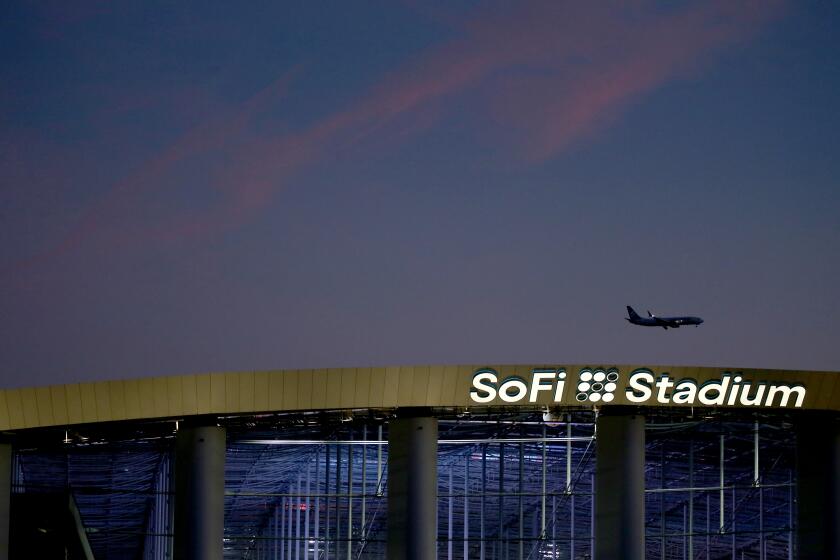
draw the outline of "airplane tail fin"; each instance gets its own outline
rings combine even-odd
[[[628,314],[631,319],[637,319],[640,317],[630,305],[626,306]]]

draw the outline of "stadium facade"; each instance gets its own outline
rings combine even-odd
[[[0,391],[0,558],[268,560],[371,559],[453,560],[840,559],[840,373],[635,365],[570,365],[540,364],[368,368],[221,373],[85,383]]]

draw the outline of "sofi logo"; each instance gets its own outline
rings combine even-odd
[[[581,402],[588,401],[594,403],[601,401],[607,403],[613,401],[615,397],[615,393],[619,379],[619,374],[617,369],[611,369],[607,371],[597,370],[582,369],[579,374],[579,380],[577,386],[576,401]]]
[[[745,381],[739,373],[724,372],[719,379],[707,381],[701,384],[692,378],[674,379],[666,372],[657,377],[649,369],[637,369],[631,374],[626,391],[626,399],[632,403],[647,403],[651,401],[663,404],[681,404],[713,406],[759,406],[770,407],[774,406],[799,408],[803,406],[806,393],[805,387],[800,384],[773,383]]]
[[[470,395],[473,401],[480,404],[492,402],[498,398],[507,403],[515,403],[526,399],[532,403],[536,402],[540,393],[550,391],[555,402],[562,401],[565,387],[566,373],[564,369],[533,369],[530,379],[514,375],[506,378],[500,382],[498,373],[490,368],[477,370],[473,377],[473,383]]]
[[[623,394],[625,401],[634,404],[656,405],[681,404],[686,405],[727,407],[731,406],[792,407],[803,408],[806,392],[804,385],[745,380],[740,373],[723,372],[719,378],[700,383],[692,378],[673,378],[667,373],[656,375],[650,369],[640,368],[630,373],[623,386],[621,373],[616,368],[604,369],[583,368],[579,372],[574,383],[574,400],[582,404],[612,403],[618,394]],[[480,404],[490,403],[498,399],[506,403],[536,403],[542,394],[550,395],[555,404],[565,402],[567,374],[564,368],[534,368],[529,376],[511,375],[502,379],[494,369],[484,368],[474,373],[470,397],[473,402]]]

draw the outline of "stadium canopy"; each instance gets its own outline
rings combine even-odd
[[[46,495],[69,497],[89,557],[98,559],[159,558],[293,559],[348,558],[545,559],[726,558],[839,558],[836,531],[840,462],[840,386],[836,372],[599,364],[480,365],[427,366],[217,373],[71,384],[0,391],[0,427],[7,443],[0,446],[0,466],[9,472],[12,517]]]

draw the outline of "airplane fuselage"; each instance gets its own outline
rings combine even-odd
[[[698,326],[704,322],[702,318],[693,316],[660,317],[652,314],[648,311],[648,317],[643,317],[637,314],[632,307],[627,306],[628,316],[626,320],[632,324],[641,326],[654,327],[660,327],[665,329],[672,328],[679,328],[680,326],[691,325]]]
[[[625,318],[630,322],[635,325],[655,327],[663,327],[678,328],[685,325],[698,325],[704,322],[702,318],[690,316],[684,316],[680,317],[655,317],[647,318],[643,317],[635,318]]]

